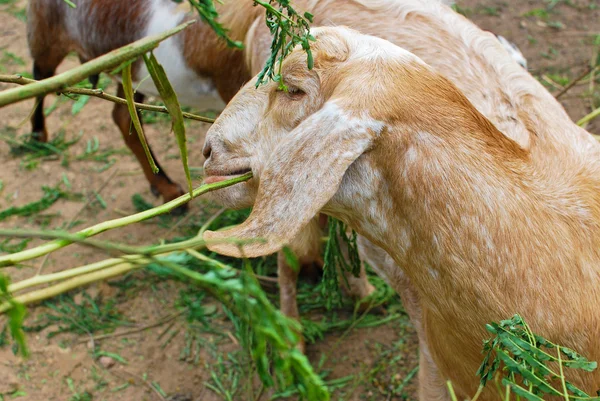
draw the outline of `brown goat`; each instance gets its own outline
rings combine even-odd
[[[226,255],[255,257],[272,253],[289,243],[320,211],[346,222],[378,248],[370,250],[381,256],[381,248],[394,262],[380,262],[381,273],[396,290],[406,295],[407,284],[412,295],[409,301],[427,362],[420,377],[421,400],[449,400],[444,381],[451,380],[460,400],[474,395],[479,383],[475,373],[481,361],[481,342],[488,337],[484,325],[520,313],[540,335],[598,361],[600,354],[600,143],[570,120],[553,97],[532,77],[514,67],[499,53],[491,51],[482,56],[499,68],[506,67],[514,79],[508,87],[519,90],[514,99],[527,105],[519,117],[538,128],[521,144],[502,132],[476,109],[452,83],[407,51],[383,40],[344,28],[316,28],[313,71],[306,68],[306,56],[299,48],[283,62],[282,75],[291,92],[281,91],[275,82],[256,89],[251,82],[239,92],[208,132],[205,147],[211,151],[205,166],[207,180],[214,181],[239,170],[252,170],[253,180],[214,193],[223,204],[232,207],[255,203],[251,216],[242,225],[226,231],[204,233],[210,249]],[[569,371],[566,378],[591,395],[600,388],[600,371]],[[232,237],[243,240],[265,238],[241,248],[219,240]],[[497,399],[493,389],[485,389],[479,400]],[[490,39],[481,38],[475,48],[488,49]]]
[[[487,35],[437,0],[317,0],[297,0],[296,8],[315,14],[315,25],[348,25],[367,33],[377,34],[416,53],[457,84],[484,115],[503,128],[520,135],[528,131],[506,100],[502,85],[488,77],[497,73],[462,41],[462,34],[466,29],[471,36]],[[185,19],[194,18],[185,7],[177,6],[170,0],[134,1],[79,0],[75,9],[69,8],[63,0],[29,0],[28,36],[34,63],[34,74],[37,79],[49,77],[69,51],[76,51],[82,60],[93,58],[148,34],[168,29]],[[215,92],[228,102],[242,85],[259,71],[268,55],[271,37],[264,23],[264,11],[247,0],[233,0],[218,6],[222,24],[230,29],[230,37],[245,42],[246,49],[242,52],[227,48],[206,24],[198,23],[161,45],[155,53],[164,66],[183,104],[193,105],[205,94]],[[163,169],[153,175],[137,136],[130,134],[132,124],[127,108],[122,105],[115,105],[113,117],[127,144],[136,156],[155,194],[160,194],[166,202],[182,193],[180,186],[169,178]],[[322,234],[316,221],[290,245],[304,265],[320,259]],[[279,270],[282,310],[290,316],[298,317],[295,293],[297,274],[279,255]],[[373,291],[363,272],[358,279],[350,277],[340,282],[350,284],[349,294],[361,299]],[[33,133],[43,140],[47,139],[43,113],[43,97],[40,97],[32,121]],[[136,94],[136,101],[142,102],[145,94],[157,94],[150,80],[144,80]],[[141,81],[147,73],[140,62],[134,65],[134,80]],[[119,84],[118,94],[122,96],[123,92]],[[375,258],[363,253],[365,259]]]

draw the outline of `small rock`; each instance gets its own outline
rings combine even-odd
[[[113,358],[106,356],[102,356],[98,359],[98,363],[103,367],[106,369],[108,369],[115,365],[117,363],[116,362]]]

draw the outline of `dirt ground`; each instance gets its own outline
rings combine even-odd
[[[93,285],[87,292],[99,300],[117,299],[114,308],[127,323],[93,335],[108,334],[107,338],[90,341],[90,335],[67,332],[49,337],[60,325],[56,323],[27,335],[32,354],[29,360],[14,356],[9,345],[0,349],[0,399],[47,400],[162,400],[173,394],[187,394],[189,400],[249,399],[241,391],[227,398],[226,387],[233,388],[230,375],[233,369],[226,356],[240,350],[231,328],[217,305],[207,297],[205,309],[214,308],[213,332],[206,331],[195,344],[202,344],[194,359],[181,353],[190,348],[188,324],[174,306],[176,295],[184,287],[179,283],[138,274],[129,277],[129,285],[123,279],[112,285]],[[111,118],[111,103],[92,98],[81,111],[74,116],[71,101],[61,102],[46,120],[52,137],[63,131],[67,141],[82,137],[59,156],[35,161],[11,154],[9,140],[28,133],[32,101],[24,102],[0,109],[0,211],[39,200],[43,195],[42,186],[59,187],[72,194],[81,194],[85,200],[65,197],[43,212],[30,217],[12,217],[0,222],[0,228],[60,228],[76,221],[80,228],[135,212],[131,197],[137,194],[158,206],[160,200],[154,199],[134,157],[128,153]],[[581,74],[597,54],[600,43],[600,0],[464,0],[458,2],[460,10],[483,28],[504,36],[517,44],[529,62],[530,71],[555,94]],[[324,354],[328,356],[321,370],[329,372],[326,380],[341,379],[333,398],[343,400],[373,400],[416,399],[416,378],[409,380],[418,362],[415,334],[405,316],[401,315],[390,324],[360,329],[331,331],[308,347],[308,357],[316,366]],[[25,2],[20,0],[0,0],[0,74],[30,72],[31,62],[27,48],[24,17]],[[174,218],[130,226],[103,234],[99,238],[131,244],[150,244],[179,236],[192,219]],[[28,267],[7,271],[14,282],[29,277],[43,265],[43,272],[48,273],[105,259],[106,254],[86,248],[72,246],[52,254],[47,260],[33,260]],[[174,136],[165,135],[169,128],[165,119],[146,125],[146,134],[163,166],[173,179],[181,183],[184,177]],[[600,105],[599,80],[574,85],[560,100],[575,121]],[[208,124],[193,122],[188,125],[190,165],[198,169],[203,163],[201,148]],[[30,309],[26,325],[33,328],[61,304],[57,301]],[[203,215],[204,203],[191,203],[190,215]],[[61,72],[77,64],[76,57],[69,57],[60,68]],[[591,132],[600,135],[600,118],[586,128]],[[78,317],[63,313],[63,323],[70,320],[76,327]],[[76,304],[86,303],[80,292],[71,296]],[[52,106],[57,97],[49,95],[45,107]],[[352,311],[342,309],[335,313],[348,317]],[[225,390],[221,391],[215,376],[222,379]],[[109,354],[109,358],[99,358],[99,351]],[[113,334],[136,330],[130,334],[119,336]],[[9,84],[0,84],[0,90],[10,88]],[[403,391],[389,391],[402,385]]]

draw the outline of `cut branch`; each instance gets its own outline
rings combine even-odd
[[[57,250],[71,244],[77,240],[87,238],[112,229],[143,221],[156,216],[170,212],[171,210],[184,204],[196,197],[211,191],[227,187],[248,180],[253,177],[251,172],[250,172],[241,176],[228,180],[202,186],[194,190],[192,196],[188,193],[162,205],[139,213],[124,217],[103,222],[75,233],[73,238],[69,239],[65,238],[55,240],[39,246],[9,255],[0,256],[0,267],[3,267],[16,265],[24,261],[36,258]]]
[[[85,95],[95,97],[116,103],[126,105],[127,103],[126,99],[105,93],[102,89],[93,89],[70,87],[59,89],[56,93],[64,94]],[[0,74],[0,82],[17,84],[22,85],[26,85],[41,82],[31,79],[25,78],[19,75],[6,75]],[[164,113],[169,113],[166,107],[135,102],[136,109]],[[201,116],[186,112],[182,112],[184,118],[209,123],[213,123],[215,120],[211,118]]]
[[[160,42],[186,28],[196,21],[189,21],[163,33],[156,35],[146,37],[121,48],[110,52],[102,56],[53,77],[20,87],[7,90],[0,93],[0,107],[45,94],[58,91],[83,80],[90,76],[118,66],[124,62],[140,56],[157,47]]]
[[[587,115],[577,122],[577,125],[582,126],[590,122],[594,119],[598,117],[600,117],[600,108],[597,108],[589,114]]]

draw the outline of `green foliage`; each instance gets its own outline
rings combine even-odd
[[[296,272],[298,272],[299,271],[301,266],[297,257],[291,249],[285,246],[282,250],[283,253],[287,264]]]
[[[49,208],[60,199],[69,198],[73,198],[72,194],[61,189],[61,183],[53,187],[43,186],[42,189],[44,193],[41,199],[27,204],[23,206],[12,206],[4,210],[0,211],[0,221],[4,220],[12,216],[19,216],[26,217],[34,215]]]
[[[188,155],[184,121],[182,112],[175,92],[171,85],[163,68],[158,62],[153,53],[148,56],[144,55],[144,60],[150,74],[154,83],[157,88],[160,95],[164,102],[172,121],[172,129],[175,134],[178,146],[180,150],[181,158],[188,185],[189,194],[192,195],[193,189],[191,177],[188,162]]]
[[[337,306],[341,304],[341,296],[338,272],[344,271],[350,272],[357,278],[360,273],[361,263],[356,242],[357,235],[354,231],[348,236],[346,226],[341,222],[335,219],[330,218],[328,222],[329,226],[329,238],[325,250],[323,271],[323,280],[324,284],[322,293],[327,299],[327,307],[330,308],[335,305]],[[343,247],[348,250],[342,250]]]
[[[160,172],[153,158],[144,134],[137,110],[134,103],[134,98],[132,76],[132,65],[128,63],[121,73],[122,81],[122,85],[127,103],[127,105],[132,122],[133,128],[135,131],[144,150],[146,157],[154,174]]]
[[[61,333],[69,332],[70,333],[89,335],[98,332],[104,333],[113,331],[115,328],[129,324],[125,319],[122,313],[117,310],[115,300],[113,299],[104,302],[98,298],[93,298],[85,291],[81,293],[81,299],[78,303],[72,295],[62,295],[55,299],[45,302],[44,306],[50,309],[50,311],[42,314],[34,327],[27,327],[26,331],[39,331],[50,326],[56,326],[56,328],[47,334],[47,338],[51,338]]]
[[[73,1],[69,0],[63,0],[68,6],[72,8],[76,8],[76,4]]]
[[[71,115],[77,115],[84,107],[90,100],[90,96],[86,95],[62,94],[70,98],[75,101],[72,105],[71,110]],[[100,74],[98,83],[97,84],[97,89],[103,90],[111,83],[111,79],[105,74]],[[90,83],[89,79],[87,79],[73,86],[77,88],[93,89],[93,85]]]
[[[1,274],[0,275],[0,304],[9,303],[12,307],[7,311],[8,321],[8,328],[11,335],[15,342],[15,345],[13,349],[16,353],[20,351],[24,356],[28,356],[28,351],[23,330],[23,324],[26,314],[26,308],[21,304],[14,300],[8,290],[9,278]],[[7,343],[6,334],[6,326],[0,335],[0,346],[1,346]]]
[[[0,58],[0,72],[7,72],[7,66],[24,66],[25,62],[22,58],[11,52],[4,49]]]
[[[260,0],[255,0],[255,4],[263,6],[266,10],[266,23],[273,38],[270,49],[271,53],[263,69],[258,75],[256,86],[263,84],[269,79],[279,82],[279,89],[287,90],[281,75],[281,71],[283,59],[291,52],[296,45],[300,44],[307,55],[307,64],[309,69],[313,69],[313,58],[309,42],[315,40],[310,33],[309,23],[312,23],[313,18],[312,14],[305,12],[303,16],[297,13],[291,5],[289,0],[270,0],[267,2]],[[273,3],[277,4],[274,8]]]
[[[70,377],[66,379],[67,385],[72,394],[72,395],[69,399],[69,401],[93,401],[93,395],[86,391],[82,392],[77,391],[73,381]]]
[[[129,154],[128,150],[124,148],[118,149],[113,149],[109,148],[104,150],[100,150],[100,144],[98,139],[95,135],[93,138],[87,140],[85,149],[83,153],[75,157],[75,160],[82,161],[90,161],[102,164],[98,167],[94,168],[94,171],[99,172],[104,172],[114,164],[118,160],[111,156],[118,154]],[[66,157],[68,161],[68,156],[66,156]]]
[[[13,243],[14,239],[9,238],[4,240],[0,241],[0,252],[8,253],[12,253],[19,252],[26,248],[28,243],[31,241],[31,238],[26,238],[16,242],[17,243]]]
[[[529,17],[531,16],[536,17],[543,20],[547,20],[550,16],[550,14],[548,10],[543,8],[538,8],[527,11],[523,15],[523,17]]]
[[[460,14],[465,16],[465,17],[469,18],[473,12],[473,11],[471,8],[467,7],[463,7],[457,4],[453,4],[451,7],[454,11]]]
[[[152,204],[145,200],[141,194],[137,193],[132,196],[132,202],[136,212],[142,212],[150,209],[154,207]]]
[[[49,141],[44,143],[33,139],[28,135],[24,137],[15,138],[11,129],[7,129],[6,135],[0,135],[0,138],[6,142],[9,146],[10,152],[14,157],[21,157],[20,166],[28,170],[33,170],[39,165],[40,161],[47,160],[56,160],[62,158],[62,164],[69,164],[65,153],[70,147],[78,142],[84,133],[82,132],[75,138],[69,141],[65,140],[65,134],[64,130],[59,131],[57,135]]]
[[[228,30],[215,20],[218,18],[218,13],[214,5],[213,0],[188,0],[189,2],[197,11],[202,20],[207,23],[220,38],[224,39],[229,47],[243,48],[243,44],[241,42],[232,40],[227,34]],[[184,0],[173,0],[175,2],[180,3]]]
[[[545,395],[557,396],[567,400],[571,398],[590,400],[600,400],[600,397],[594,397],[590,396],[566,380],[563,372],[564,368],[584,370],[590,372],[597,368],[597,362],[591,362],[571,349],[555,344],[540,336],[534,334],[526,323],[519,315],[515,315],[512,319],[490,323],[485,328],[496,337],[484,342],[483,350],[486,355],[483,362],[478,371],[483,387],[499,373],[499,368],[503,365],[501,384],[507,386],[519,396],[531,401],[543,399]]]
[[[171,121],[171,118],[169,114],[147,110],[140,110],[142,122],[146,124],[166,123]],[[162,102],[155,100],[151,100],[145,103],[150,105],[165,106]],[[192,108],[186,106],[182,106],[181,109],[184,112],[192,112]],[[193,114],[199,115],[203,115],[206,113],[204,112],[194,110]],[[216,116],[207,116],[205,117],[216,118]]]
[[[148,267],[150,271],[193,283],[207,290],[233,312],[237,318],[236,322],[241,332],[247,332],[249,336],[241,336],[240,340],[245,339],[257,372],[265,387],[285,388],[291,384],[299,389],[302,396],[308,399],[329,400],[329,395],[321,380],[314,372],[305,356],[296,349],[299,328],[298,323],[286,317],[272,305],[249,269],[239,271],[231,268],[211,269],[205,274],[185,267],[190,261],[191,256],[181,253],[177,253],[164,258],[158,258]]]
[[[84,95],[62,93],[61,96],[56,97],[52,104],[44,109],[45,116],[49,116],[62,105],[72,99],[71,112],[72,115],[77,115],[90,100],[90,96]],[[106,89],[111,82],[111,78],[105,74],[100,74],[98,83],[97,84],[97,89]],[[79,82],[72,86],[73,88],[91,89],[94,87],[87,77],[85,80]]]

